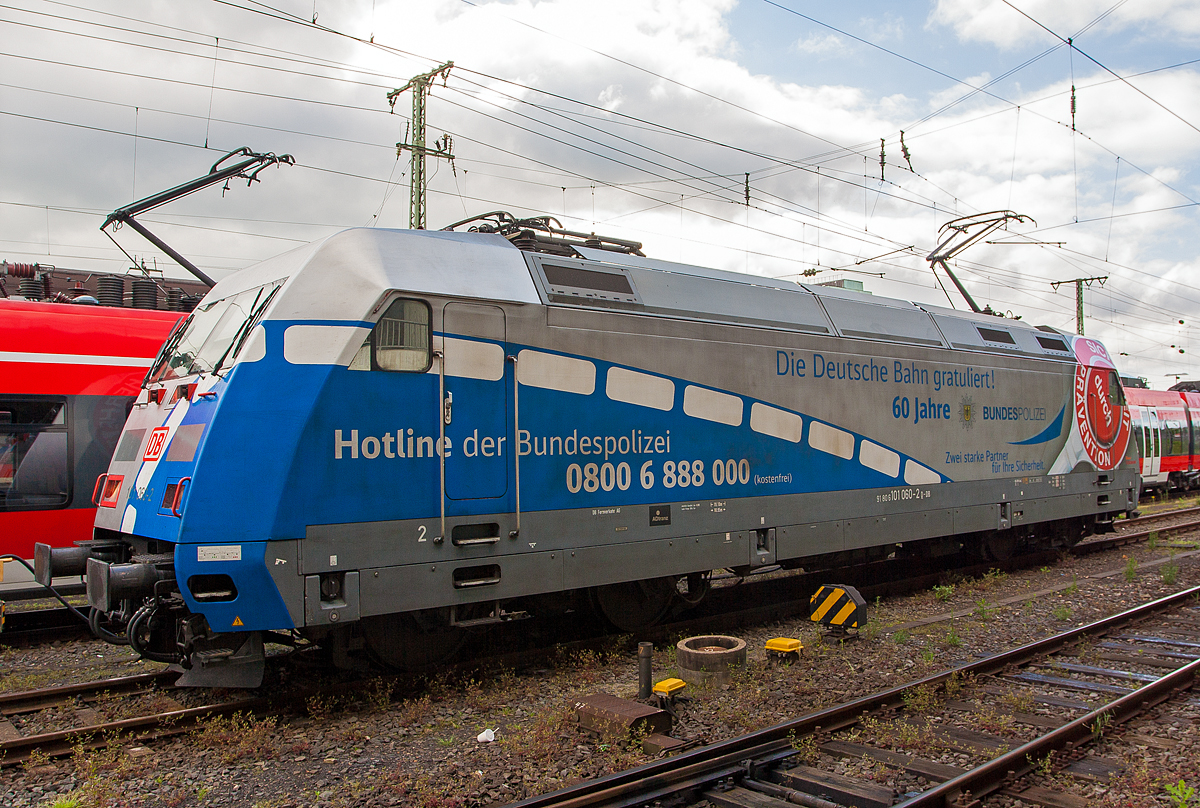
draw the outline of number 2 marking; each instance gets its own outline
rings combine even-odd
[[[418,537],[418,542],[425,542],[426,540],[425,536],[427,530],[425,525],[421,525],[417,527],[419,532]]]

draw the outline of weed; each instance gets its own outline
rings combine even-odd
[[[24,762],[24,768],[28,773],[36,769],[49,764],[50,760],[49,756],[42,750],[38,748],[34,748],[30,750],[28,759]]]
[[[921,651],[920,657],[924,663],[931,664],[935,661],[935,653],[933,649],[928,646]]]
[[[305,703],[305,707],[309,716],[316,720],[327,720],[337,711],[339,699],[335,696],[316,694],[307,699]]]
[[[558,708],[540,711],[532,721],[513,728],[496,741],[512,754],[522,760],[525,766],[557,760],[563,741],[562,735],[574,731],[576,725],[574,711],[571,706],[564,704]]]
[[[1192,799],[1196,792],[1195,787],[1187,786],[1183,778],[1176,784],[1169,784],[1164,787],[1171,800],[1173,808],[1188,808],[1193,804]]]
[[[1022,610],[1025,615],[1031,615],[1034,610],[1034,603],[1032,599],[1025,601],[1023,605]]]
[[[1059,604],[1052,609],[1052,615],[1056,620],[1064,622],[1070,620],[1073,615],[1072,609],[1064,604]]]
[[[939,704],[937,689],[935,685],[926,684],[905,690],[901,695],[906,708],[915,713],[920,714],[927,713],[937,708]]]
[[[952,626],[947,628],[946,634],[944,640],[947,645],[953,647],[960,647],[963,641]]]
[[[976,607],[974,613],[977,618],[982,622],[989,622],[994,616],[1000,607],[989,605],[986,599],[981,597],[976,602]]]
[[[366,698],[369,708],[374,712],[384,712],[391,708],[392,694],[396,684],[394,680],[376,679],[368,690]]]
[[[940,602],[948,602],[951,598],[953,596],[955,587],[954,584],[948,584],[944,585],[935,585],[932,590],[936,600]]]
[[[56,798],[53,803],[50,804],[49,808],[80,808],[81,802],[79,797],[72,795],[61,795]]]
[[[1093,734],[1099,738],[1102,738],[1105,732],[1112,723],[1112,713],[1105,712],[1100,714],[1092,723],[1090,728]]]
[[[197,801],[203,803],[206,799],[211,790],[210,786],[202,786],[197,789]]]
[[[1076,594],[1078,592],[1079,588],[1075,573],[1072,573],[1072,583],[1065,587],[1062,594],[1069,596]]]
[[[975,719],[981,730],[995,734],[1003,734],[1011,731],[1014,717],[996,705],[988,704],[979,708],[975,713]]]
[[[271,738],[276,726],[276,717],[269,717],[260,719],[238,712],[229,717],[221,716],[213,717],[195,735],[196,743],[202,748],[218,750],[221,761],[226,764],[241,760],[271,758],[277,754],[277,749]]]
[[[1136,559],[1130,556],[1124,569],[1124,577],[1127,582],[1131,582],[1135,580],[1137,573],[1138,564]]]
[[[868,641],[872,641],[878,637],[882,630],[882,624],[877,618],[871,617],[862,628],[861,633],[862,638]]]
[[[944,690],[948,698],[955,698],[965,690],[973,687],[976,683],[975,675],[971,673],[963,674],[955,672],[944,682]]]
[[[1174,586],[1176,582],[1179,570],[1179,565],[1172,560],[1161,568],[1160,572],[1163,583],[1168,586]]]
[[[1026,690],[1004,692],[999,698],[1001,703],[1017,712],[1031,712],[1034,707],[1034,698],[1031,692]]]
[[[1151,531],[1149,535],[1147,544],[1148,548],[1152,550],[1157,549],[1159,541],[1159,535],[1158,531]]]
[[[454,737],[445,737],[437,739],[438,746],[447,747],[454,745],[455,741]]]
[[[1004,582],[1008,577],[1006,572],[994,568],[987,571],[982,578],[980,582],[982,589],[989,589]]]
[[[793,729],[788,733],[789,744],[797,753],[797,758],[803,763],[810,766],[814,766],[819,760],[819,751],[814,736],[808,734],[802,738],[797,738]]]
[[[418,698],[405,700],[396,711],[396,716],[401,726],[411,726],[424,723],[432,713],[432,699],[430,695],[424,695]]]
[[[910,638],[910,632],[904,629],[900,629],[893,633],[892,636],[893,642],[899,645],[903,645],[907,643]]]
[[[1031,757],[1027,758],[1028,761],[1038,775],[1044,777],[1048,777],[1053,773],[1054,758],[1055,752],[1051,751],[1043,758],[1039,759],[1035,759]]]

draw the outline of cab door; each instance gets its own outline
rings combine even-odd
[[[506,327],[504,311],[498,306],[450,302],[444,306],[442,347],[445,367],[442,412],[449,449],[445,462],[445,493],[449,501],[502,498],[507,494],[509,469],[513,462],[509,434],[508,389],[509,364],[506,360]]]

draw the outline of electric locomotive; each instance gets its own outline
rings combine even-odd
[[[698,602],[712,570],[863,562],[895,553],[937,555],[969,549],[999,559],[1029,546],[1069,546],[1135,508],[1138,484],[1129,413],[1111,357],[1097,341],[1008,319],[650,259],[633,243],[564,231],[550,218],[520,221],[498,213],[459,231],[348,230],[237,272],[217,285],[155,359],[104,477],[87,571],[88,599],[109,628],[145,656],[184,664],[180,685],[257,686],[263,674],[264,640],[308,637],[345,662],[362,650],[394,666],[434,661],[468,627],[515,618],[585,597],[617,626],[632,631],[661,619],[677,601]]]

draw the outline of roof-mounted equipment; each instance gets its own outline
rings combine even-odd
[[[642,243],[633,241],[566,230],[556,218],[547,216],[518,219],[508,212],[496,211],[467,219],[444,227],[443,231],[453,231],[468,225],[467,232],[491,233],[502,235],[522,251],[546,253],[567,257],[583,257],[575,248],[584,247],[641,256]]]
[[[1005,316],[1001,313],[992,311],[990,306],[981,310],[972,297],[947,264],[948,260],[1012,220],[1024,223],[1028,221],[1036,225],[1032,218],[1007,210],[1001,210],[960,217],[945,223],[939,230],[941,240],[937,246],[926,258],[930,263],[936,278],[936,268],[940,265],[962,295],[974,313],[992,314],[998,316]]]
[[[246,179],[248,186],[258,180],[258,174],[268,166],[279,163],[293,165],[295,161],[291,155],[260,154],[252,152],[248,147],[242,147],[228,153],[215,163],[207,174],[175,187],[135,202],[113,211],[99,228],[112,238],[105,228],[114,221],[118,225],[127,224],[208,286],[213,287],[216,282],[197,267],[135,220],[134,216],[217,183],[235,178]],[[222,168],[221,164],[238,155],[247,156],[246,160]],[[127,257],[137,263],[127,252]]]

